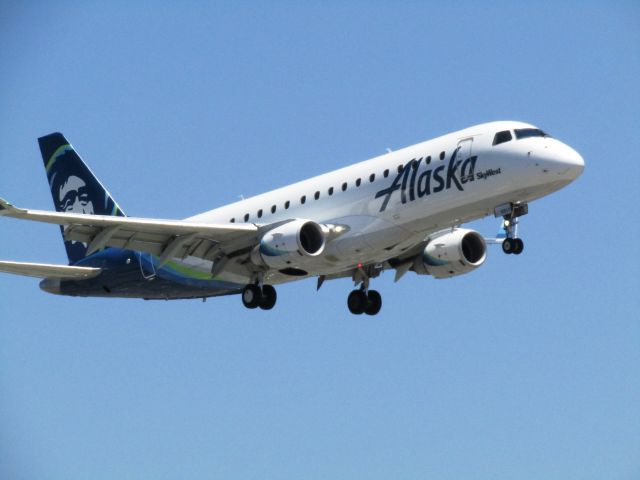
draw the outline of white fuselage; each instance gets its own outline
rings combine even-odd
[[[436,231],[493,214],[496,206],[507,203],[529,202],[559,189],[574,180],[582,171],[584,163],[578,153],[558,140],[545,136],[515,139],[493,146],[495,134],[501,131],[535,127],[526,123],[506,121],[478,125],[417,144],[194,216],[186,220],[215,223],[244,222],[265,225],[290,219],[307,219],[323,224],[344,225],[348,231],[328,243],[318,267],[323,275],[343,271],[360,263],[383,262],[422,242],[428,235]],[[211,262],[187,257],[183,262],[206,271],[211,270]],[[271,271],[266,279],[273,284],[296,279]],[[240,272],[228,271],[222,277],[240,283],[247,281]]]

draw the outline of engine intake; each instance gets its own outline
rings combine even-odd
[[[468,273],[483,264],[486,258],[486,244],[484,238],[477,232],[467,229],[453,229],[455,230],[436,234],[428,239],[424,251],[415,259],[413,269],[419,274],[428,274],[438,278],[447,278],[462,274]]]
[[[310,220],[298,219],[285,224],[268,231],[262,238],[259,244],[252,252],[251,258],[254,263],[277,269],[284,269],[302,267],[306,266],[323,253],[326,242],[326,237],[321,225]]]
[[[325,243],[325,237],[321,227],[317,223],[310,221],[306,221],[300,228],[298,232],[298,243],[303,252],[307,255],[312,256],[319,255],[323,251]]]

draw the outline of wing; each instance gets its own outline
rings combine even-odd
[[[214,260],[222,255],[231,256],[235,253],[246,253],[258,240],[259,228],[252,224],[213,224],[196,222],[101,215],[96,215],[43,211],[18,208],[0,198],[0,216],[62,225],[64,239],[87,243],[87,256],[108,246],[151,253],[160,257],[160,263],[164,264],[171,258],[193,256],[205,259]]]
[[[35,263],[29,263],[6,261],[0,261],[0,272],[10,273],[19,275],[42,278],[65,279],[71,280],[88,279],[96,276],[100,273],[102,269],[98,268],[58,265]]]

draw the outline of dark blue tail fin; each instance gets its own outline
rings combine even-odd
[[[38,139],[56,211],[102,215],[125,216],[119,206],[61,133],[53,133]],[[85,257],[87,245],[80,242],[70,241],[65,241],[65,246],[70,264],[74,264]],[[62,231],[64,237],[64,229]]]

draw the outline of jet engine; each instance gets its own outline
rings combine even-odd
[[[428,274],[438,278],[447,278],[462,274],[468,273],[483,264],[486,258],[486,244],[484,239],[477,231],[456,228],[452,230],[437,233],[428,238],[427,243],[423,251],[414,261],[413,270],[419,274]]]
[[[323,253],[326,242],[326,236],[323,226],[310,220],[298,219],[274,228],[270,230],[261,238],[260,242],[252,252],[251,257],[252,262],[259,265],[264,265],[276,269],[284,269],[290,272],[299,271],[303,276],[307,273],[297,269],[311,263]]]

